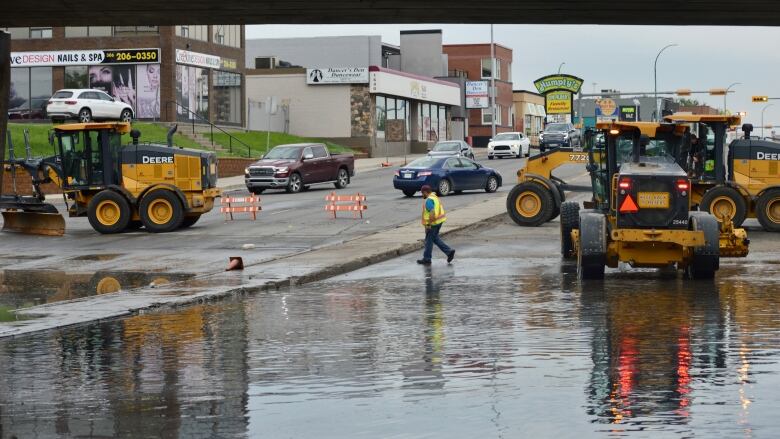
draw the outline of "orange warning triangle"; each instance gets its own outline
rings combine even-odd
[[[622,213],[633,213],[638,212],[638,207],[629,193],[624,200],[619,210]]]

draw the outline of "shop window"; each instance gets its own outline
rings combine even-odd
[[[209,94],[208,71],[209,70],[190,66],[176,65],[176,81],[177,105],[177,120],[188,121],[194,119],[209,121]]]
[[[88,66],[66,66],[64,70],[64,87],[68,88],[78,89],[89,88]]]
[[[376,123],[376,137],[384,139],[385,135],[385,127],[387,114],[386,109],[386,98],[383,96],[376,96],[375,100],[376,104],[375,103],[376,111],[375,109]]]
[[[136,65],[137,75],[137,102],[136,117],[140,119],[156,119],[160,117],[160,64]]]
[[[9,97],[9,108],[8,113],[10,119],[41,119],[45,118],[45,112],[47,103],[52,93],[52,67],[36,67],[34,68],[15,68],[11,69],[11,85]]]
[[[94,65],[88,67],[89,87],[93,89],[101,90],[114,98],[118,101],[128,104],[135,113],[137,106],[137,92],[136,88],[137,81],[135,65]]]
[[[242,112],[241,107],[242,100],[241,85],[241,74],[222,71],[212,71],[214,97],[213,104],[215,107],[215,117],[218,122],[233,124],[241,124],[241,116]]]
[[[439,106],[438,109],[439,114],[438,121],[439,119],[438,132],[438,140],[444,140],[448,139],[448,135],[447,110],[445,106]]]

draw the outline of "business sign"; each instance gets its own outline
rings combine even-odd
[[[330,84],[342,84],[365,83],[369,83],[369,71],[367,67],[347,67],[343,68],[307,68],[307,84],[311,85]]]
[[[567,91],[558,91],[549,93],[546,96],[546,114],[572,114],[572,93]]]
[[[376,67],[371,67],[370,74],[370,94],[383,94],[442,104],[457,106],[461,106],[461,89],[457,84],[433,79],[425,79],[419,76],[400,72],[390,71]]]
[[[148,64],[160,62],[160,48],[135,48],[133,49],[76,50],[63,51],[10,52],[11,67],[34,67],[59,66],[110,64]]]
[[[583,82],[581,78],[569,75],[555,74],[557,75],[550,75],[540,78],[533,83],[540,94],[546,94],[555,91],[567,91],[575,94],[579,92]]]
[[[489,108],[489,81],[465,81],[465,88],[466,108],[473,109]]]
[[[639,120],[639,110],[638,106],[619,106],[619,115],[621,121],[635,122]]]
[[[196,66],[205,68],[218,69],[222,66],[221,58],[217,56],[177,49],[176,50],[176,63]]]
[[[619,119],[618,107],[615,101],[609,98],[596,100],[595,114],[597,121],[608,121],[615,120]]]

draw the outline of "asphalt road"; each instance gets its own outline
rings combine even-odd
[[[245,214],[238,214],[235,220],[226,222],[218,207],[207,214],[192,228],[166,234],[151,234],[142,230],[114,235],[101,235],[92,230],[86,218],[66,218],[66,235],[60,238],[33,236],[5,233],[0,236],[7,255],[0,259],[0,267],[75,269],[120,269],[196,272],[213,270],[215,261],[222,264],[230,254],[246,245],[253,245],[266,260],[348,240],[398,226],[418,219],[420,210],[420,195],[409,199],[392,187],[394,168],[369,171],[355,176],[350,185],[338,193],[347,194],[361,193],[366,195],[368,208],[363,220],[353,218],[350,212],[341,212],[335,221],[324,209],[326,195],[335,190],[332,185],[313,186],[309,191],[290,195],[282,191],[268,191],[261,196],[262,211],[255,222]],[[476,191],[448,195],[443,201],[446,208],[452,210],[492,197],[504,197],[514,184],[516,171],[525,163],[525,159],[486,160],[485,151],[479,150],[476,160],[499,171],[503,178],[503,186],[494,194]],[[558,175],[565,179],[584,174],[584,168],[575,167],[561,169]],[[109,260],[83,259],[85,255],[112,253],[117,257]],[[61,211],[65,211],[61,200],[52,199]],[[235,195],[248,193],[240,190],[227,193]]]

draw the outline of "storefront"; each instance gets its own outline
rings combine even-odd
[[[65,88],[99,89],[132,107],[135,119],[171,122],[178,120],[241,126],[244,122],[243,59],[243,25],[214,26],[54,27],[39,36],[22,32],[12,33],[11,50],[12,83],[9,114],[12,119],[46,119],[46,105],[54,91]]]
[[[545,99],[543,95],[526,90],[515,90],[513,93],[513,102],[514,114],[517,115],[513,121],[514,130],[524,133],[530,140],[532,145],[538,145],[538,135],[543,129],[546,116],[545,105]]]

